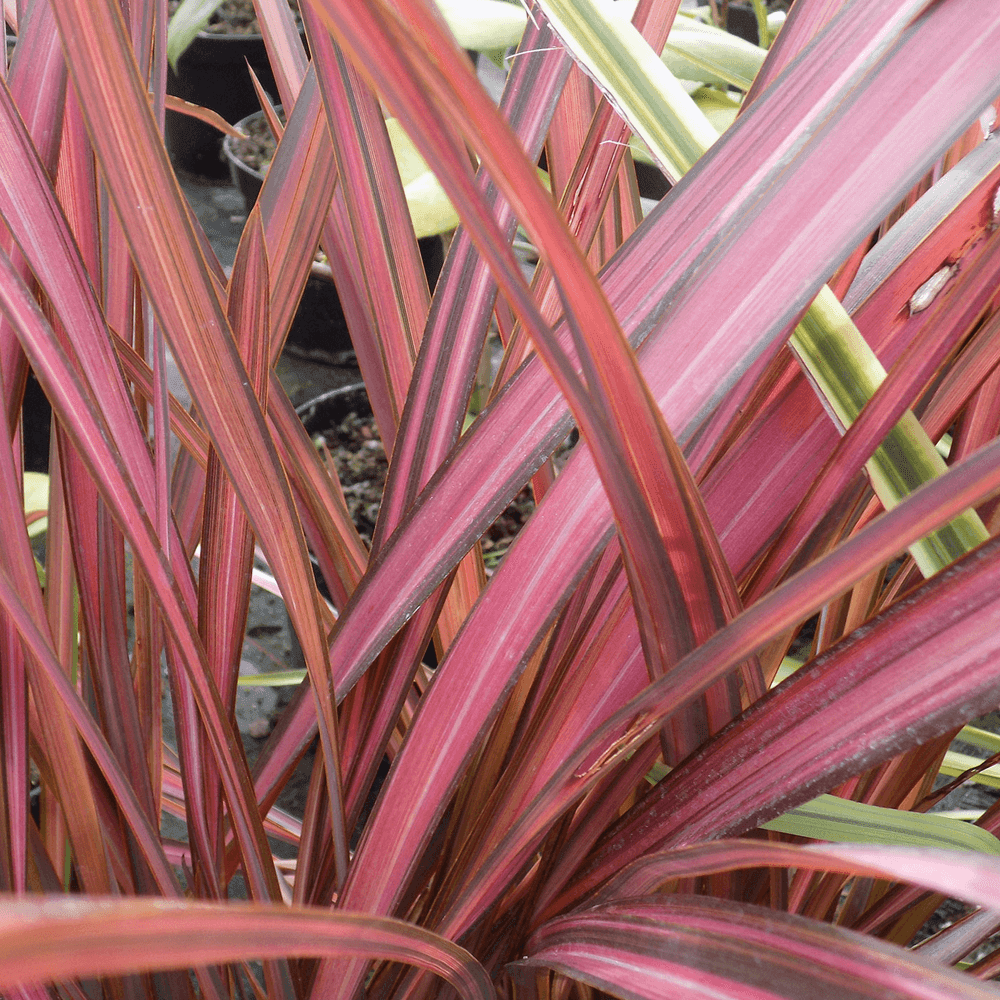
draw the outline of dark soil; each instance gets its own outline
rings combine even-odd
[[[212,34],[257,35],[261,34],[252,0],[226,0],[213,15],[208,24],[203,30]],[[171,15],[181,0],[170,0],[168,10]],[[298,15],[298,0],[288,0],[289,6]]]
[[[346,498],[349,512],[362,538],[370,545],[378,512],[388,467],[388,461],[372,415],[351,412],[337,425],[325,432],[322,436],[331,455]],[[488,570],[496,567],[512,541],[535,508],[529,489],[525,488],[515,498],[482,539],[482,549]]]
[[[331,456],[347,502],[348,510],[363,540],[370,546],[388,468],[387,456],[378,435],[373,416],[351,412],[337,425],[331,428],[322,435]]]
[[[230,148],[235,156],[253,170],[263,174],[273,158],[276,146],[276,141],[264,115],[253,116],[242,126],[248,137],[244,139],[230,139]]]

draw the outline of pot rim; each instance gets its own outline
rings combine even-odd
[[[227,159],[248,174],[257,178],[263,182],[265,176],[265,172],[252,167],[238,156],[232,147],[236,140],[228,134],[223,137],[222,148]],[[259,110],[244,117],[235,123],[234,127],[246,131],[242,126],[251,119],[264,116],[263,110]],[[282,107],[278,104],[275,111],[282,112]]]

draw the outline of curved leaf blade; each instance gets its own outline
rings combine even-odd
[[[887,943],[791,914],[707,897],[665,896],[610,904],[549,922],[528,944],[534,952],[513,967],[550,967],[621,997],[659,1000],[665,995],[686,999],[727,997],[733,1000],[791,998],[871,1000],[918,998],[925,1000],[984,1000],[997,997],[994,987]]]
[[[593,903],[611,902],[619,898],[647,895],[675,879],[690,878],[743,868],[768,867],[802,868],[906,881],[948,895],[953,895],[988,910],[995,910],[1000,896],[1000,861],[978,853],[925,848],[827,844],[802,846],[781,842],[757,840],[717,840],[647,855],[625,868],[595,896]]]
[[[23,984],[213,964],[261,958],[361,955],[414,964],[440,975],[467,1000],[492,1000],[495,994],[487,973],[465,950],[421,928],[396,920],[310,908],[231,903],[214,904],[133,899],[50,899],[39,902],[0,896],[0,988],[7,989]]]

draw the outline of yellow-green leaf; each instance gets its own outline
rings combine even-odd
[[[394,152],[415,233],[418,238],[439,234],[454,228],[458,225],[458,216],[439,182],[406,134],[395,119],[387,119],[386,123],[390,141]]]
[[[176,72],[178,60],[196,36],[205,26],[215,11],[221,4],[223,0],[183,0],[170,19],[167,35],[167,57]]]
[[[948,751],[939,769],[939,773],[948,777],[957,777],[965,772],[982,764],[982,760],[956,751]],[[973,776],[968,780],[990,787],[1000,788],[1000,767],[994,765]]]
[[[303,668],[298,670],[268,672],[256,674],[240,675],[238,679],[238,687],[266,687],[297,686],[306,678],[306,672]]]
[[[465,49],[487,52],[505,49],[518,43],[527,23],[526,13],[521,6],[494,0],[436,0],[438,7],[459,44]]]
[[[875,806],[825,794],[763,825],[765,829],[813,839],[833,842],[934,847],[1000,855],[1000,843],[994,835],[979,827],[931,813],[917,813]]]
[[[665,173],[674,181],[678,180],[716,139],[718,135],[679,82],[632,24],[629,17],[629,5],[602,0],[543,0],[542,7],[556,31],[602,89],[625,116],[634,132],[642,138]]]
[[[972,726],[964,726],[957,738],[986,750],[990,755],[1000,752],[1000,735]]]
[[[748,90],[766,55],[766,50],[734,35],[696,20],[679,18],[672,29],[662,56],[664,62],[678,78],[716,84],[730,84],[744,91]]]
[[[39,511],[47,511],[49,503],[49,476],[45,474],[36,472],[25,472],[23,477],[24,485],[24,505],[25,513],[29,514]],[[47,517],[35,521],[28,526],[28,535],[33,538],[47,531]]]
[[[701,87],[692,94],[693,100],[717,131],[721,134],[734,122],[740,109],[740,103],[727,93],[708,87]]]

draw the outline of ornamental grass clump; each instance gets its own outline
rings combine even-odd
[[[0,448],[0,991],[11,997],[563,997],[995,997],[1000,953],[979,947],[1000,929],[1000,807],[962,819],[928,812],[946,789],[984,777],[1000,740],[969,723],[1000,705],[998,280],[1000,9],[976,0],[797,0],[770,50],[728,61],[731,45],[683,51],[720,83],[680,83],[657,53],[703,30],[668,37],[680,0],[565,0],[534,0],[497,109],[436,9],[423,0],[302,0],[309,60],[285,0],[257,0],[287,121],[228,277],[185,203],[163,147],[165,3],[147,0],[29,0],[3,8],[19,39],[0,93],[0,419],[8,447]],[[330,261],[390,467],[370,548],[358,538],[339,484],[301,426],[273,371],[318,245]],[[303,650],[306,673],[251,768],[233,717],[256,546],[272,571]],[[382,112],[397,118],[462,220],[431,298]],[[30,543],[22,473],[21,404],[30,367],[54,408],[44,563]],[[528,482],[537,507],[495,571],[486,575],[478,540]],[[636,136],[675,186],[643,219],[629,143]],[[490,328],[505,345],[488,406],[465,423]],[[311,746],[317,745],[304,813],[292,818],[274,803]],[[920,931],[946,895],[965,901],[968,915],[923,941]],[[510,247],[519,226],[540,259],[530,284]],[[167,389],[169,354],[194,400],[187,410]],[[161,702],[170,689],[177,746],[164,747]],[[549,459],[575,426],[581,442],[558,472]],[[164,812],[183,815],[186,839],[161,833]],[[950,745],[959,732],[981,758],[957,758]]]

